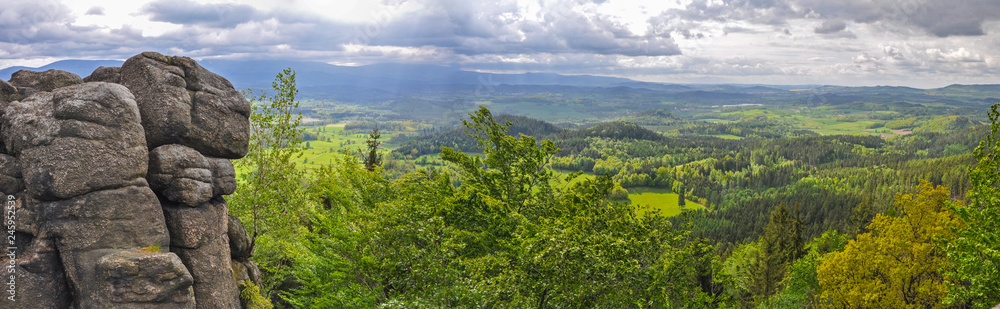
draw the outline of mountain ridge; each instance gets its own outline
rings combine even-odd
[[[448,66],[406,63],[381,63],[359,66],[344,66],[315,61],[202,59],[199,63],[205,68],[225,76],[239,89],[268,89],[273,79],[273,75],[288,67],[296,70],[298,86],[305,88],[317,89],[346,86],[392,93],[414,92],[438,89],[446,90],[460,87],[489,92],[504,85],[515,86],[564,86],[645,89],[661,92],[698,96],[711,93],[715,99],[730,100],[743,98],[747,95],[809,89],[827,89],[878,90],[926,93],[979,92],[1000,91],[1000,84],[955,84],[938,88],[924,89],[901,86],[874,86],[864,87],[799,85],[731,84],[687,84],[646,82],[620,77],[530,72],[522,73],[490,73],[467,70],[454,65]],[[44,71],[50,69],[66,70],[85,78],[100,66],[122,66],[123,60],[79,60],[73,59],[53,62],[39,67],[13,66],[0,69],[0,78],[7,80],[18,70]],[[815,91],[820,94],[824,91]]]

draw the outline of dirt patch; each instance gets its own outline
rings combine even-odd
[[[905,130],[901,129],[897,129],[899,130],[892,130],[891,132],[897,135],[908,135],[912,133],[912,131]]]

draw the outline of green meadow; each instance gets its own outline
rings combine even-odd
[[[638,208],[638,213],[641,215],[647,212],[658,210],[663,216],[674,216],[680,214],[683,209],[692,210],[705,208],[701,205],[691,200],[686,200],[686,206],[679,206],[679,196],[668,189],[641,187],[629,188],[629,198],[633,204]]]
[[[335,157],[343,150],[353,153],[366,147],[367,134],[359,133],[345,132],[344,128],[346,124],[330,124],[306,128],[307,132],[316,134],[316,140],[312,140],[304,141],[302,145],[306,147],[298,163],[300,168],[311,169],[317,168],[324,164],[328,164],[332,163]],[[386,140],[388,134],[383,133],[381,140]]]
[[[637,207],[637,213],[640,215],[650,211],[659,210],[662,215],[667,216],[674,216],[680,214],[683,209],[692,210],[705,208],[693,200],[686,200],[686,205],[683,207],[679,206],[679,202],[678,195],[670,190],[661,188],[641,187],[627,188],[629,194],[628,197],[632,204]],[[596,176],[591,173],[585,173],[575,178],[568,182],[564,179],[571,173],[566,171],[559,171],[558,170],[551,184],[557,187],[569,186],[587,179],[592,179]]]

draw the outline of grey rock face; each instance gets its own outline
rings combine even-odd
[[[68,72],[51,70],[44,72],[20,71],[9,83],[0,81],[0,193],[15,195],[17,261],[0,255],[0,263],[17,265],[18,301],[0,300],[0,308],[240,308],[238,281],[249,280],[260,285],[260,271],[250,258],[249,239],[238,220],[231,224],[224,196],[236,191],[236,174],[230,158],[243,157],[248,149],[250,105],[229,82],[186,57],[166,57],[153,52],[134,56],[122,67],[101,67],[84,80]]]
[[[212,174],[213,194],[214,196],[229,195],[235,192],[237,186],[236,175],[233,163],[228,159],[207,157],[209,164],[209,168]]]
[[[6,297],[0,298],[0,308],[66,308],[70,306],[73,300],[69,288],[65,279],[64,270],[54,242],[49,239],[38,237],[38,229],[36,211],[38,202],[23,196],[14,200],[16,226],[15,227],[15,243],[13,247],[20,249],[17,259],[14,263],[16,267],[16,284],[17,292],[13,301]],[[2,255],[0,259],[1,265],[11,265],[7,255]],[[9,280],[9,275],[3,278]]]
[[[158,247],[163,251],[169,251],[169,238],[161,209],[156,197],[148,187],[131,186],[123,188],[97,191],[66,200],[41,203],[38,216],[42,222],[43,234],[54,239],[61,258],[68,282],[81,307],[88,308],[107,303],[106,292],[99,287],[103,280],[94,269],[106,255],[125,250],[138,250],[149,247]]]
[[[0,305],[4,308],[69,308],[73,300],[65,279],[62,265],[57,251],[54,244],[50,240],[34,238],[26,248],[16,262],[17,268],[17,277],[16,284],[17,292],[16,297],[13,302],[6,298],[0,299]]]
[[[38,216],[46,235],[55,239],[60,252],[71,251],[86,251],[107,248],[138,248],[150,246],[160,246],[165,251],[169,251],[169,238],[165,222],[157,198],[149,188],[144,186],[130,186],[117,189],[97,191],[69,199],[49,202],[42,202],[39,207]],[[107,205],[121,205],[116,207]]]
[[[120,83],[121,81],[121,67],[107,67],[101,66],[93,71],[90,76],[83,78],[83,82],[97,82]]]
[[[197,206],[208,201],[213,195],[213,179],[208,160],[197,151],[189,147],[175,144],[170,144],[155,148],[150,152],[148,180],[152,189],[171,201],[185,204],[189,206]]]
[[[29,192],[41,200],[53,200],[64,199],[98,190],[134,185],[145,185],[147,154],[142,128],[139,123],[138,110],[130,93],[121,85],[105,83],[88,83],[58,89],[52,92],[43,92],[12,104],[8,108],[4,118],[4,139],[10,152],[20,158],[25,184]]]
[[[228,216],[228,228],[227,233],[229,241],[229,246],[231,249],[231,258],[240,262],[247,262],[252,255],[250,239],[246,230],[238,218],[232,216]]]
[[[198,308],[240,308],[240,303],[234,274],[231,268],[229,241],[227,235],[227,206],[225,200],[220,197],[197,207],[191,207],[165,202],[163,207],[171,233],[172,248],[191,271],[194,277],[194,289]]]
[[[82,79],[77,75],[67,71],[51,69],[41,72],[22,70],[18,71],[12,74],[10,84],[19,88],[30,88],[39,91],[46,92],[59,88],[82,83]]]
[[[3,125],[3,138],[9,153],[15,156],[19,155],[21,150],[30,146],[46,145],[51,142],[58,130],[57,124],[52,115],[54,111],[51,93],[43,93],[9,105],[5,110]]]
[[[13,193],[22,191],[24,188],[22,177],[21,167],[17,158],[6,154],[0,154],[0,192],[4,193],[8,192]]]
[[[6,81],[0,80],[0,113],[2,113],[2,109],[5,109],[7,104],[12,101],[18,100],[22,99],[17,89],[12,85]]]
[[[121,68],[121,82],[135,94],[143,119],[142,124],[146,131],[146,139],[150,149],[167,144],[182,144],[191,147],[208,156],[236,159],[245,155],[248,149],[249,135],[249,115],[251,111],[249,103],[226,79],[205,69],[188,57],[169,57],[153,52],[147,52],[128,59]]]
[[[155,304],[157,308],[195,308],[195,304],[190,301],[193,293],[192,288],[192,276],[176,255],[172,253],[153,252],[141,250],[123,250],[103,256],[99,261],[97,267],[97,275],[100,289],[106,293],[102,296],[114,304]],[[101,306],[107,306],[105,301]]]

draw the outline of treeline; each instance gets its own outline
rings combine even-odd
[[[461,127],[426,135],[394,140],[401,143],[394,152],[414,157],[441,152],[441,147],[450,147],[461,151],[472,152],[478,150],[477,141],[468,135],[464,128]],[[494,119],[503,125],[509,122],[508,133],[512,136],[523,135],[544,137],[562,132],[565,130],[550,123],[543,121],[518,115],[500,114]]]
[[[723,123],[704,123],[680,129],[678,133],[683,134],[717,135],[725,134],[748,138],[778,138],[788,136],[793,130],[790,124],[759,115],[754,117],[747,118],[737,122]],[[809,134],[806,132],[801,132],[797,134]]]

